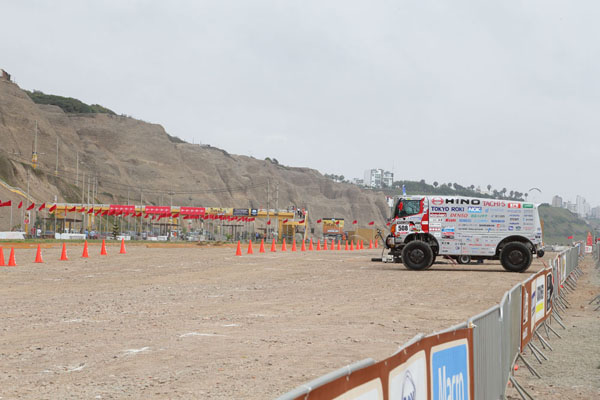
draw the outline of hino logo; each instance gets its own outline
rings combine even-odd
[[[444,200],[446,204],[467,205],[480,205],[481,201],[478,199],[456,199],[448,198]]]

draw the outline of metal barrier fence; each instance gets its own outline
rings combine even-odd
[[[505,293],[500,303],[460,324],[428,336],[418,335],[403,346],[390,357],[377,363],[370,359],[349,365],[299,387],[281,396],[276,400],[325,399],[364,400],[479,399],[503,399],[509,380],[523,399],[533,399],[514,378],[513,374],[515,361],[520,358],[534,375],[540,376],[522,355],[526,346],[541,363],[540,357],[547,358],[532,342],[536,337],[545,349],[549,344],[536,330],[543,326],[548,337],[550,331],[561,337],[547,322],[552,317],[563,327],[558,309],[564,310],[567,303],[565,294],[575,289],[577,277],[582,273],[578,270],[580,260],[584,255],[585,248],[580,243],[560,253],[550,262],[550,266],[534,274]],[[600,264],[600,245],[593,245],[592,256]]]

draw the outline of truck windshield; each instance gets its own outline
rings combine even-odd
[[[419,214],[421,210],[421,200],[412,200],[400,199],[396,207],[394,217],[396,218],[400,218],[412,215]]]

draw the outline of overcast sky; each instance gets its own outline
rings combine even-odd
[[[190,142],[211,144],[237,154],[276,158],[285,165],[314,167],[322,172],[362,178],[365,168],[393,169],[396,179],[454,182],[523,191],[539,186],[543,193],[537,200],[549,201],[555,193],[573,201],[579,193],[594,205],[600,204],[598,127],[600,120],[600,3],[596,1],[511,0],[495,1],[425,1],[306,1],[262,0],[244,1],[0,1],[0,67],[10,72],[21,87],[78,98],[87,103],[99,103],[119,113],[163,125],[167,132]]]

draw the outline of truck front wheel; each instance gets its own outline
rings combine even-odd
[[[504,246],[501,252],[500,257],[501,264],[507,271],[516,272],[523,272],[528,269],[532,261],[532,255],[530,249],[524,244],[520,242],[510,242]]]
[[[464,265],[465,264],[469,264],[471,261],[471,257],[468,255],[461,255],[456,258],[458,264]]]
[[[406,268],[413,270],[422,270],[427,268],[432,265],[433,259],[433,252],[430,246],[426,243],[421,241],[415,240],[405,245],[402,251],[402,260]]]

